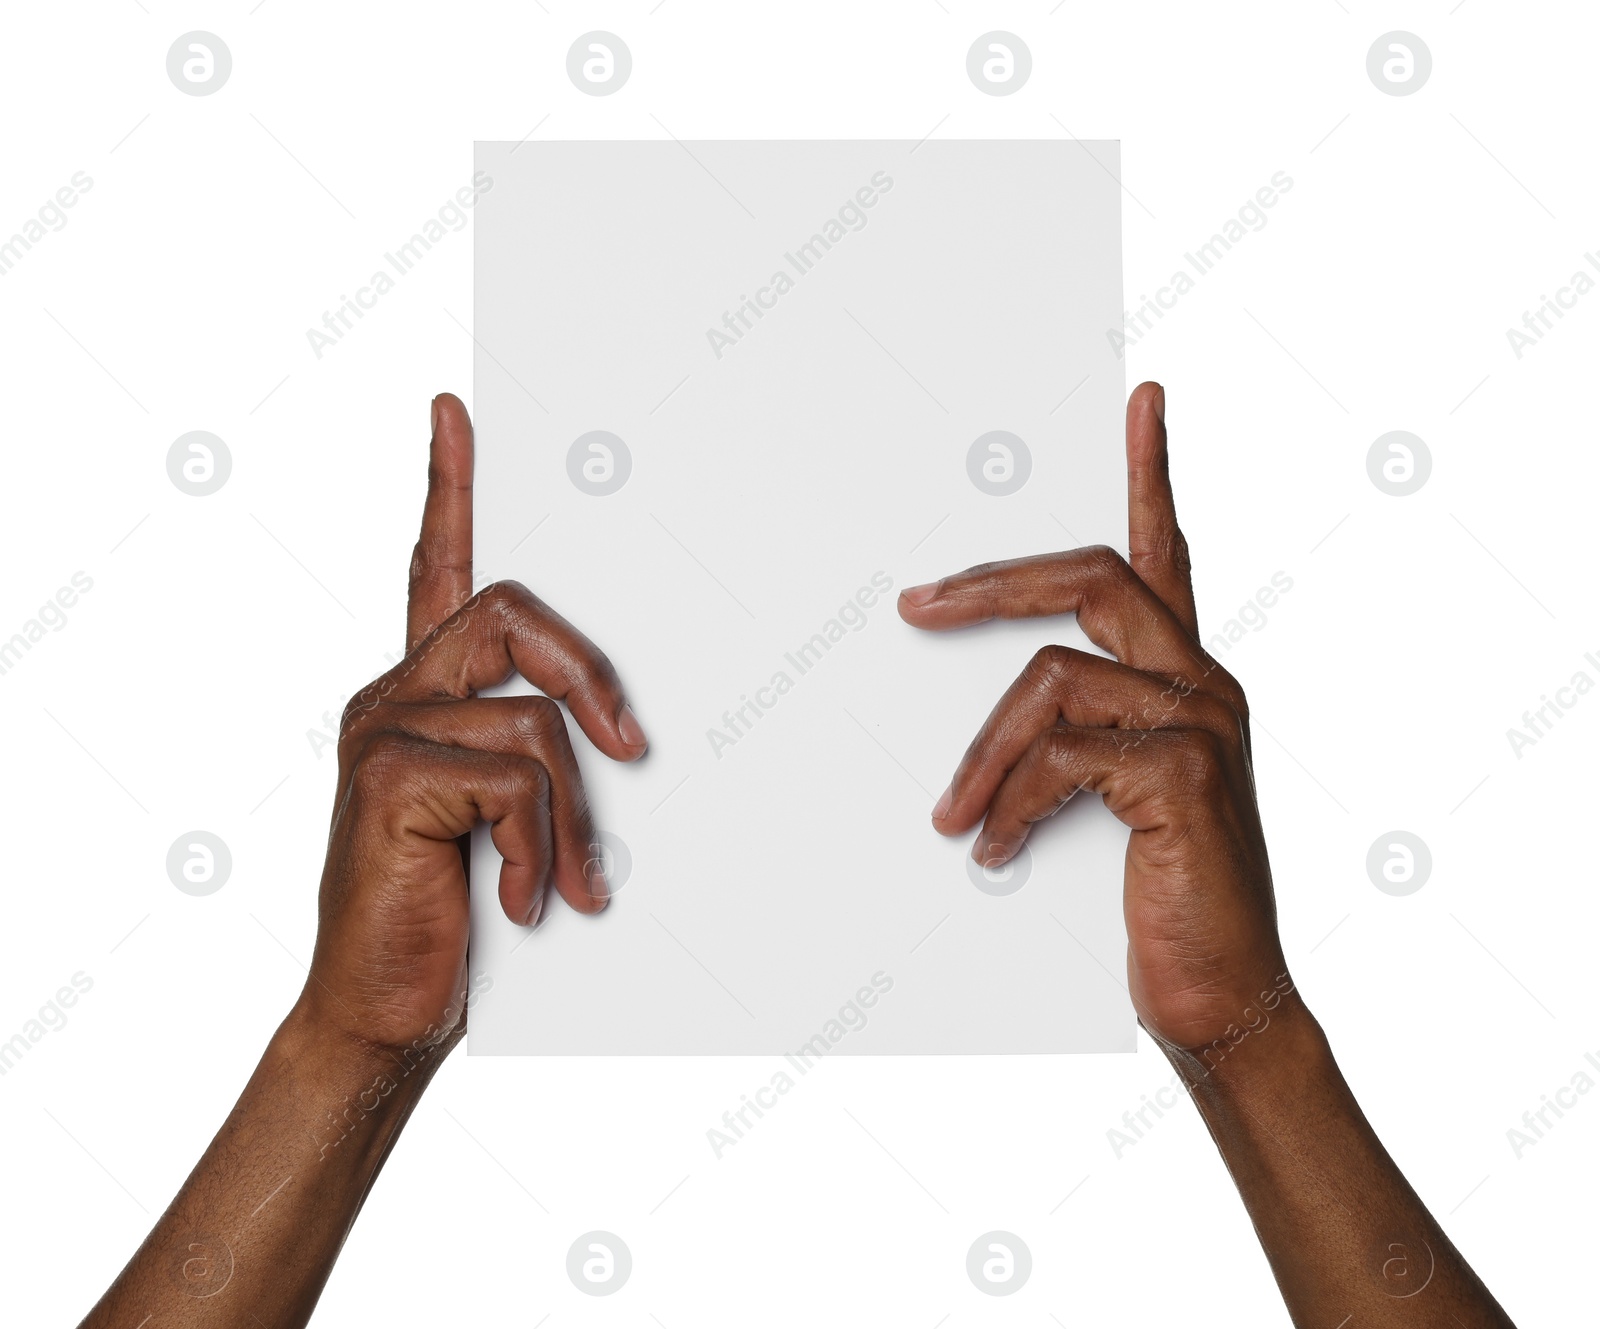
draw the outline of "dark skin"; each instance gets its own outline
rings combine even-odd
[[[932,817],[939,833],[959,836],[980,824],[973,859],[996,867],[1015,855],[1034,825],[1082,791],[1098,794],[1130,831],[1124,890],[1129,990],[1139,1017],[1185,1081],[1241,1193],[1295,1323],[1304,1326],[1508,1326],[1511,1322],[1417,1197],[1367,1122],[1290,976],[1277,931],[1272,881],[1255,797],[1247,703],[1242,688],[1201,647],[1187,544],[1178,525],[1169,474],[1164,390],[1146,382],[1131,395],[1127,415],[1130,557],[1096,547],[984,565],[902,592],[898,610],[909,624],[936,632],[1003,619],[1075,614],[1086,635],[1114,661],[1055,645],[1042,648],[1000,700],[962,758]]]
[[[551,889],[585,915],[604,909],[607,895],[590,815],[558,698],[601,753],[620,762],[641,757],[647,744],[611,663],[584,635],[519,584],[502,583],[471,593],[473,429],[462,402],[446,393],[434,401],[428,494],[411,569],[406,658],[350,701],[341,727],[337,792],[320,894],[317,942],[306,984],[222,1129],[134,1257],[83,1323],[87,1326],[235,1326],[306,1324],[358,1211],[413,1107],[436,1070],[466,1031],[468,886],[459,837],[483,821],[504,858],[498,894],[508,918],[521,925],[538,921]],[[519,672],[547,696],[491,699],[472,695]]]
[[[553,891],[580,913],[598,912],[608,897],[563,710],[609,759],[634,761],[646,745],[612,665],[589,640],[525,588],[505,582],[471,594],[472,426],[460,401],[446,393],[434,401],[428,496],[411,574],[406,659],[351,700],[340,737],[338,782],[310,977],[227,1121],[152,1232],[83,1323],[88,1327],[304,1325],[371,1185],[432,1074],[464,1034],[468,1002],[466,877],[459,837],[485,822],[503,858],[498,899],[513,923],[537,923]],[[980,567],[901,593],[901,616],[927,630],[1071,612],[1114,661],[1052,646],[1039,651],[975,737],[933,819],[941,834],[960,835],[983,823],[973,850],[979,862],[1004,863],[1038,822],[1082,789],[1100,794],[1131,830],[1125,890],[1130,988],[1140,1018],[1182,1074],[1241,1192],[1297,1325],[1505,1326],[1510,1322],[1422,1205],[1367,1124],[1289,976],[1278,939],[1265,844],[1255,804],[1244,693],[1200,648],[1186,549],[1173,512],[1160,387],[1137,388],[1128,407],[1131,560],[1097,548]],[[547,695],[487,700],[474,694],[519,672]]]

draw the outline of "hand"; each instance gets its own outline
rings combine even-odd
[[[428,496],[411,569],[406,658],[355,696],[346,708],[340,733],[338,787],[319,905],[319,931],[303,1005],[320,1022],[387,1049],[436,1044],[464,1030],[468,902],[463,835],[481,819],[503,857],[498,896],[506,915],[518,925],[537,924],[551,884],[572,908],[591,914],[605,907],[607,890],[581,776],[557,698],[566,701],[579,726],[605,755],[623,762],[641,757],[647,743],[609,660],[584,635],[519,584],[505,581],[471,594],[473,434],[465,407],[446,393],[434,401]],[[543,696],[479,699],[476,690],[504,682],[515,670],[543,691]]]
[[[609,757],[633,760],[645,743],[605,656],[519,585],[497,585],[470,600],[471,428],[458,400],[436,400],[429,495],[413,570],[407,658],[352,702],[341,739],[339,783],[311,977],[221,1130],[145,1242],[84,1323],[95,1328],[160,1318],[162,1324],[305,1324],[384,1159],[463,1024],[467,905],[460,835],[485,820],[505,858],[499,899],[513,921],[536,921],[550,885],[585,913],[602,907],[607,895],[562,715],[549,698],[478,700],[472,692],[518,671],[569,706],[582,728]],[[937,827],[953,835],[985,818],[976,856],[990,861],[1013,855],[1032,825],[1082,788],[1095,789],[1131,828],[1126,891],[1130,985],[1140,1016],[1178,1065],[1241,1192],[1296,1323],[1511,1324],[1406,1182],[1361,1114],[1310,1012],[1275,1022],[1271,1056],[1255,1038],[1213,1077],[1182,1051],[1212,1044],[1284,969],[1251,780],[1243,694],[1198,646],[1185,551],[1172,511],[1159,387],[1144,385],[1129,402],[1131,568],[1104,549],[981,567],[901,595],[907,621],[930,628],[1075,611],[1090,637],[1123,663],[1046,647],[993,711],[934,813]],[[196,1294],[193,1252],[220,1232],[241,1254],[224,1289]],[[1426,1250],[1431,1258],[1414,1293],[1395,1272],[1394,1251]]]
[[[503,582],[471,595],[473,429],[459,400],[442,394],[434,403],[428,497],[411,572],[406,659],[351,700],[341,729],[337,795],[319,905],[319,930],[308,982],[211,1145],[135,1255],[83,1324],[305,1325],[364,1200],[421,1095],[465,1028],[468,905],[463,836],[477,821],[486,821],[505,860],[499,881],[500,904],[516,923],[536,923],[550,886],[581,913],[603,909],[607,896],[586,799],[557,697],[604,754],[624,762],[642,756],[646,741],[610,663],[584,636],[518,584]],[[480,700],[474,691],[506,680],[515,668],[547,696]],[[220,1249],[228,1255],[223,1287],[204,1286],[218,1266],[195,1256]]]
[[[1177,525],[1169,477],[1163,388],[1148,382],[1131,394],[1127,414],[1130,562],[1104,546],[983,565],[901,593],[898,612],[912,626],[940,631],[1001,619],[1041,617],[1073,612],[1087,636],[1115,660],[1053,644],[1039,650],[978,731],[932,815],[937,831],[955,836],[984,821],[972,857],[993,867],[1016,855],[1034,823],[1051,815],[1083,788],[1102,795],[1111,811],[1131,829],[1125,878],[1129,989],[1141,1021],[1155,1037],[1179,1049],[1200,1049],[1242,1025],[1289,982],[1278,936],[1268,859],[1254,794],[1247,707],[1243,690],[1200,646],[1186,542]]]

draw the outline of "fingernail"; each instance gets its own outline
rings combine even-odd
[[[942,820],[947,814],[951,806],[953,797],[953,785],[947,787],[938,799],[933,809],[932,816],[934,820]]]
[[[609,889],[606,877],[600,864],[597,860],[592,866],[588,883],[591,900],[598,905],[604,905],[609,899]]]
[[[625,704],[616,717],[618,730],[625,742],[631,746],[644,746],[648,740],[630,705]]]
[[[525,926],[532,927],[537,925],[541,917],[545,891],[541,889],[536,895],[532,906],[525,921]]]
[[[432,434],[437,434],[439,421],[439,409],[438,398],[436,397],[430,402],[430,429]]]
[[[984,852],[980,853],[975,845],[974,859],[985,869],[994,870],[1004,865],[1013,854],[1008,847],[999,843],[991,843]]]
[[[1152,407],[1158,421],[1164,423],[1165,415],[1165,395],[1164,386],[1158,385],[1157,390],[1153,398]]]
[[[939,582],[934,582],[908,587],[901,592],[902,597],[914,606],[921,606],[926,604],[938,595],[939,589]]]

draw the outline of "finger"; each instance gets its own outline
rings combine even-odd
[[[549,803],[550,785],[545,769],[534,759],[437,744],[399,732],[377,734],[366,746],[351,775],[351,797],[356,805],[380,808],[385,825],[402,840],[411,837],[440,842],[455,841],[480,821],[490,823],[492,841],[503,857],[498,893],[503,910],[513,922],[530,925],[539,919],[553,856]]]
[[[618,674],[607,657],[582,633],[518,582],[499,582],[488,587],[451,615],[400,663],[358,695],[352,704],[369,707],[385,700],[420,701],[468,697],[477,690],[504,682],[515,670],[549,697],[566,701],[583,732],[608,756],[628,762],[645,752],[647,739],[625,696]]]
[[[1136,832],[1182,831],[1178,823],[1181,808],[1190,804],[1207,806],[1228,759],[1220,741],[1206,730],[1176,728],[1132,733],[1112,729],[1057,726],[1039,735],[998,790],[972,851],[975,861],[996,868],[1017,854],[1034,824],[1049,817],[1082,791],[1101,794],[1113,814]]]
[[[1126,446],[1128,467],[1130,565],[1193,637],[1199,635],[1187,542],[1178,526],[1169,470],[1164,387],[1148,381],[1134,390],[1127,407]]]
[[[528,762],[516,781],[523,790],[501,816],[484,815],[491,823],[490,838],[502,858],[497,895],[507,919],[530,927],[536,925],[543,911],[553,860],[553,849],[548,782],[539,763]],[[604,906],[597,905],[591,913]]]
[[[431,410],[432,431],[427,492],[420,535],[411,561],[407,621],[407,650],[412,648],[470,597],[472,569],[472,508],[474,443],[472,425],[464,404],[452,394],[444,393],[434,399]]]
[[[1205,729],[1226,742],[1243,743],[1243,722],[1238,712],[1222,697],[1079,650],[1054,645],[1041,648],[998,702],[967,749],[946,792],[936,804],[933,815],[935,829],[948,836],[964,832],[979,821],[1004,780],[1043,732],[1062,722],[1076,727],[1101,727],[1121,730],[1124,744],[1138,743],[1141,732],[1175,726]]]
[[[900,616],[915,627],[944,631],[996,619],[1034,618],[1074,612],[1090,640],[1128,665],[1192,681],[1208,671],[1209,662],[1189,631],[1116,551],[1102,545],[980,565],[934,582],[902,590],[898,603]]]
[[[442,745],[530,758],[542,766],[550,785],[549,816],[553,846],[551,882],[569,905],[583,913],[599,912],[608,900],[608,890],[588,799],[560,706],[544,695],[441,702],[400,703],[383,706],[372,713],[374,725]],[[359,722],[348,737],[361,742]]]

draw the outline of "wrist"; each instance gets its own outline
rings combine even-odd
[[[414,1048],[394,1048],[371,1042],[318,1015],[303,1003],[297,1003],[273,1036],[266,1059],[301,1088],[299,1095],[312,1143],[319,1160],[342,1156],[348,1161],[379,1156],[387,1148],[456,1039]]]
[[[1212,1043],[1196,1048],[1162,1047],[1169,1059],[1201,1106],[1233,1100],[1245,1106],[1297,1096],[1336,1071],[1330,1047],[1322,1029],[1296,989],[1289,992],[1271,1009],[1259,1009],[1248,1024],[1232,1025]]]

